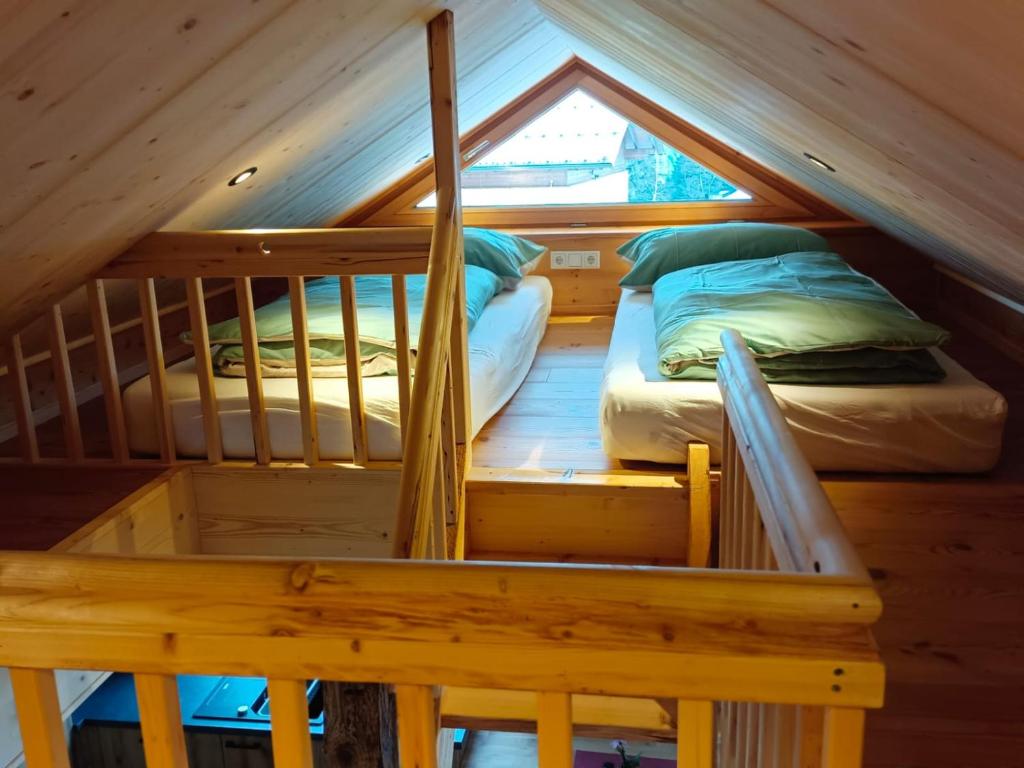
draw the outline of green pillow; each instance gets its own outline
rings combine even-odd
[[[491,230],[469,227],[464,227],[464,241],[465,263],[487,269],[502,278],[504,288],[508,290],[515,289],[526,274],[533,270],[546,250],[544,246],[516,236]]]
[[[618,254],[635,265],[620,281],[620,285],[647,292],[661,276],[681,269],[723,262],[768,258],[788,253],[803,251],[831,251],[827,241],[819,235],[804,229],[785,225],[750,222],[729,223],[665,228],[649,231],[629,241],[618,249]]]

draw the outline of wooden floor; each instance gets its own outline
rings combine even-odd
[[[681,467],[611,459],[602,450],[598,418],[601,381],[614,319],[607,316],[552,317],[526,381],[511,400],[480,432],[473,444],[473,466],[509,469],[541,469],[568,472],[634,471],[655,474],[677,474]]]
[[[1005,394],[1011,406],[1001,463],[991,475],[982,477],[886,476],[826,477],[826,488],[880,590],[886,609],[875,631],[888,670],[887,707],[869,716],[866,766],[873,768],[946,768],[974,766],[1024,766],[1024,369],[980,340],[961,332],[949,351],[972,372]],[[531,468],[572,472],[642,470],[646,472],[678,472],[678,468],[618,463],[602,454],[598,429],[598,394],[612,318],[588,318],[553,318],[526,383],[511,401],[482,431],[474,444],[474,466]],[[522,738],[484,740],[496,765],[511,765],[510,754],[526,757],[533,743]]]
[[[164,468],[67,467],[10,465],[0,467],[0,498],[3,502],[0,512],[0,549],[31,550],[47,550],[159,475]]]

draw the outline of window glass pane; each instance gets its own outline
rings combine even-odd
[[[580,90],[576,90],[494,148],[484,154],[461,173],[463,207],[536,206],[749,200],[750,196]],[[435,199],[433,192],[416,207],[434,207]]]

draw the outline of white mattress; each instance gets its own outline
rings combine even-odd
[[[527,276],[516,290],[499,293],[486,307],[468,337],[473,436],[509,400],[526,377],[545,329],[551,306],[552,288],[546,277]],[[178,455],[190,457],[205,457],[201,404],[194,360],[190,358],[167,369],[167,383]],[[397,378],[392,376],[363,378],[369,457],[376,460],[401,459]],[[347,379],[313,378],[321,459],[347,460],[353,457]],[[302,459],[301,425],[296,379],[290,378],[263,378],[263,384],[272,456],[276,459]],[[245,378],[214,377],[226,458],[253,458],[254,450]],[[130,385],[124,392],[124,406],[131,450],[143,453],[159,452],[148,376]]]
[[[802,449],[816,470],[890,472],[980,472],[990,470],[998,459],[1008,404],[1000,394],[977,379],[941,351],[932,350],[948,377],[937,384],[891,385],[774,385],[770,386]],[[710,444],[713,462],[720,462],[722,404],[717,382],[669,380],[658,372],[652,294],[625,290],[620,300],[606,364],[601,397],[601,432],[604,449],[612,458],[684,464],[686,443],[696,441]]]

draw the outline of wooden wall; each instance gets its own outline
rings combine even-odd
[[[554,290],[553,313],[559,314],[600,315],[614,314],[620,295],[618,281],[628,270],[628,264],[615,253],[617,247],[643,230],[624,228],[612,230],[589,229],[537,230],[514,230],[519,234],[554,250],[598,250],[601,254],[601,269],[556,270],[551,268],[549,256],[544,257],[534,273],[551,279]],[[933,260],[913,248],[871,227],[853,225],[822,231],[834,250],[844,256],[853,266],[878,280],[903,301],[918,311],[925,312],[930,308],[934,283]]]

